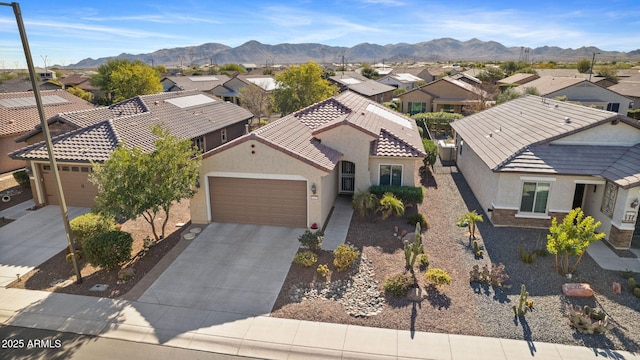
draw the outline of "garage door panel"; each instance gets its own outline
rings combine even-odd
[[[306,191],[306,181],[234,178],[210,177],[209,183],[212,211],[212,221],[217,222],[223,222],[283,226],[306,227],[307,214]]]
[[[60,166],[59,174],[62,185],[67,205],[71,206],[90,207],[94,205],[94,199],[98,192],[98,188],[89,182],[88,177],[88,167],[84,167],[87,171],[80,171],[83,167],[69,166]],[[59,204],[54,178],[53,171],[44,169],[46,165],[41,165],[41,172],[43,180],[45,194],[47,203],[51,205],[55,205]]]

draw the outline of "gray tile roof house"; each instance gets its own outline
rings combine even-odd
[[[25,166],[24,161],[18,161],[10,159],[7,155],[10,152],[19,149],[22,145],[16,143],[16,139],[33,129],[40,124],[40,120],[33,92],[20,92],[16,93],[0,93],[0,173],[21,168]],[[43,101],[45,117],[49,118],[60,112],[83,110],[84,109],[94,109],[94,105],[63,90],[53,90],[49,91],[41,91],[41,96]]]
[[[187,91],[138,96],[110,106],[95,109],[58,114],[49,121],[53,127],[66,131],[52,138],[56,160],[65,167],[90,166],[90,162],[104,162],[119,143],[123,143],[129,147],[140,147],[145,151],[152,151],[154,137],[150,131],[153,126],[160,125],[175,135],[185,139],[190,139],[205,151],[243,135],[246,130],[246,125],[253,116],[249,111],[201,92]],[[11,153],[13,159],[27,160],[34,174],[46,172],[48,158],[45,143],[37,142]],[[52,203],[43,197],[37,198],[37,189],[43,185],[37,182],[33,187],[34,199],[39,199],[41,203]],[[86,199],[96,191],[85,193],[86,197],[75,199],[77,204],[92,204]],[[40,129],[36,129],[26,140],[41,139]],[[67,179],[68,184],[82,180],[86,185],[86,174],[77,173],[84,178]]]
[[[187,76],[170,76],[164,77],[161,81],[165,92],[170,92],[190,90],[209,92],[217,86],[221,85],[230,80],[229,76],[222,74],[217,75]]]
[[[579,78],[542,76],[539,78],[514,88],[523,95],[527,88],[535,88],[541,96],[553,98],[553,97],[566,96],[568,101],[579,103],[586,106],[594,106],[601,109],[605,109],[617,112],[625,116],[632,100],[614,91],[597,85],[584,79]]]
[[[328,79],[339,87],[341,91],[350,90],[377,102],[380,103],[393,100],[393,92],[396,88],[367,78],[356,72],[340,72]]]
[[[640,124],[637,120],[612,112],[566,102],[557,101],[529,95],[494,107],[453,122],[452,127],[456,134],[457,164],[483,208],[489,210],[489,218],[494,225],[546,227],[551,217],[561,217],[575,207],[581,207],[603,224],[600,230],[607,234],[609,243],[621,248],[628,247],[634,230],[637,210],[629,206],[640,190]],[[604,211],[605,188],[611,188],[617,195],[615,210]],[[540,206],[530,208],[533,191]]]
[[[202,187],[191,201],[191,218],[194,223],[207,223],[213,221],[301,227],[309,227],[312,223],[324,224],[338,194],[349,195],[367,189],[372,185],[397,185],[416,186],[416,174],[425,155],[419,132],[414,121],[352,91],[345,91],[333,97],[295,112],[204,154],[200,170]],[[286,195],[288,201],[274,206],[273,194]],[[246,184],[243,191],[238,190],[238,184]],[[256,192],[250,189],[265,189]]]

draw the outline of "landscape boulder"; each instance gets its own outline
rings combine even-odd
[[[562,285],[563,294],[567,296],[580,297],[591,297],[595,294],[589,284],[585,283],[566,283]]]

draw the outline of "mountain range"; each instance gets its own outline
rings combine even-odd
[[[552,46],[544,46],[531,49],[523,47],[507,47],[495,41],[482,41],[475,38],[467,41],[461,41],[449,38],[443,38],[414,44],[402,43],[383,45],[364,43],[349,47],[330,46],[316,43],[286,44],[269,45],[252,40],[237,47],[232,47],[218,43],[208,43],[197,46],[180,47],[160,50],[146,54],[131,54],[125,53],[115,56],[96,59],[88,58],[67,67],[74,68],[95,68],[112,59],[140,60],[153,65],[193,65],[237,63],[251,63],[259,65],[302,63],[312,60],[320,63],[365,62],[375,63],[380,62],[453,61],[502,61],[517,60],[540,61],[575,61],[582,58],[591,59],[594,53],[599,53],[598,60],[640,60],[640,49],[629,52],[607,51],[592,46],[569,49]]]

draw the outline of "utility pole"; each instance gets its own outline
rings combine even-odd
[[[600,52],[593,52],[591,67],[589,76],[589,80],[591,83],[591,79],[594,69],[595,58],[596,54],[600,54]]]
[[[9,6],[13,8],[25,55],[38,111],[47,147],[50,164],[54,177],[59,203],[62,218],[66,233],[68,245],[77,279],[76,284],[82,283],[82,278],[76,257],[76,249],[74,240],[70,228],[67,209],[56,161],[54,155],[53,146],[47,120],[45,116],[43,105],[36,77],[35,70],[25,30],[19,5],[17,2],[9,3],[4,3],[0,2],[0,6]]]

